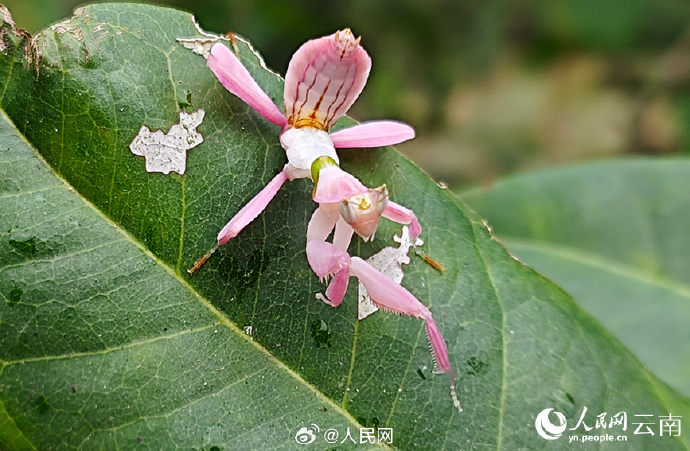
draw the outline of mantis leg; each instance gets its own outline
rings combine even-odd
[[[339,217],[337,222],[336,222],[334,235],[333,240],[333,244],[343,251],[347,252],[349,246],[351,242],[352,237],[354,233],[354,229],[341,217]]]
[[[406,225],[410,224],[410,238],[414,241],[421,233],[422,229],[416,216],[413,211],[394,202],[389,201],[386,208],[382,214],[383,217],[398,223]]]
[[[260,192],[237,213],[223,228],[218,235],[218,244],[222,245],[239,234],[239,232],[258,216],[275,196],[281,187],[288,178],[287,170],[283,169],[280,173],[273,178]]]
[[[462,411],[456,394],[454,373],[450,365],[448,353],[445,341],[428,308],[418,300],[410,292],[387,277],[365,261],[358,257],[352,257],[350,264],[350,273],[358,278],[367,290],[367,292],[374,304],[386,310],[396,313],[401,313],[423,319],[426,329],[435,363],[435,373],[450,373],[451,379],[451,393],[454,404],[458,410]]]
[[[346,252],[341,250],[334,244],[318,240],[312,240],[307,242],[306,250],[307,258],[312,269],[321,280],[332,275],[334,276],[329,285],[326,292],[326,298],[320,297],[324,302],[336,308],[342,301],[346,292],[349,278],[350,258]]]
[[[249,105],[269,121],[282,127],[288,124],[284,115],[271,99],[259,86],[248,71],[233,52],[221,43],[216,43],[211,49],[207,64],[225,88]]]
[[[379,147],[393,145],[414,138],[415,134],[414,130],[408,125],[400,122],[392,121],[371,121],[348,127],[329,134],[335,148],[360,148]]]
[[[201,268],[219,246],[224,244],[235,236],[262,212],[288,178],[287,166],[277,175],[248,203],[227,223],[219,233],[217,238],[217,242],[200,258],[186,271],[191,275]]]

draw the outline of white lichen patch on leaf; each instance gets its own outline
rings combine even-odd
[[[177,41],[186,48],[192,50],[193,52],[202,56],[206,59],[210,53],[210,48],[216,43],[222,40],[227,41],[231,40],[226,37],[204,31],[200,26],[193,15],[189,15],[197,31],[202,37],[186,38],[176,38]]]
[[[152,132],[146,125],[142,125],[141,129],[129,146],[132,154],[145,157],[147,172],[160,172],[166,174],[176,172],[181,175],[185,173],[187,151],[203,142],[203,136],[195,129],[202,123],[205,113],[204,109],[188,114],[180,111],[180,123],[173,125],[167,134],[160,130]]]
[[[180,37],[175,40],[186,48],[208,59],[211,47],[216,43],[221,41],[230,43],[237,55],[239,53],[237,43],[242,43],[255,57],[259,65],[264,71],[272,74],[282,81],[282,77],[267,66],[262,56],[252,45],[249,41],[239,35],[232,33],[224,36],[211,33],[204,31],[195,20],[194,16],[191,16],[194,26],[201,37],[196,37],[186,38]]]
[[[401,236],[394,236],[393,240],[401,245],[396,248],[391,246],[383,249],[366,261],[386,276],[398,284],[400,284],[404,276],[402,269],[402,265],[411,263],[408,255],[410,248],[414,246],[419,246],[423,244],[422,240],[418,238],[412,244],[409,234],[409,228],[403,225]],[[362,320],[379,309],[373,302],[369,296],[365,287],[360,282],[358,290],[358,319]]]
[[[213,36],[215,37],[193,38],[177,38],[177,40],[180,44],[186,48],[191,50],[195,53],[200,55],[207,59],[210,53],[211,47],[222,39],[220,36]]]

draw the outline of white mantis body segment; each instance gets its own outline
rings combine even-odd
[[[366,289],[371,300],[379,308],[416,317],[424,320],[436,366],[435,373],[450,373],[453,402],[458,411],[462,411],[455,392],[455,379],[445,342],[428,308],[406,289],[358,257],[351,257],[347,251],[354,232],[366,240],[372,238],[381,216],[409,227],[413,244],[422,231],[418,219],[412,211],[389,200],[386,185],[371,189],[340,168],[336,148],[378,147],[396,144],[414,138],[414,130],[408,125],[393,121],[374,121],[355,125],[329,134],[330,127],[348,111],[364,87],[371,67],[371,59],[348,28],[332,35],[309,41],[299,48],[290,61],[285,80],[284,99],[285,115],[258,85],[236,56],[224,44],[216,43],[211,49],[206,63],[222,84],[268,120],[280,127],[280,142],[286,153],[288,164],[254,198],[241,209],[219,233],[216,245],[189,270],[190,274],[199,269],[216,248],[239,234],[241,230],[261,213],[287,180],[310,177],[315,183],[313,199],[318,205],[308,225],[306,255],[311,268],[321,280],[332,278],[322,300],[335,308],[344,298],[350,276],[355,276]],[[333,231],[333,242],[326,241]]]

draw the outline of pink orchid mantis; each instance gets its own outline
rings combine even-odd
[[[414,138],[414,130],[408,125],[393,121],[374,121],[360,124],[329,133],[330,128],[346,113],[362,91],[370,71],[371,59],[348,28],[332,35],[309,41],[300,47],[291,59],[285,79],[284,96],[285,115],[258,85],[233,52],[220,42],[213,45],[206,62],[224,87],[248,104],[269,121],[281,127],[280,142],[286,152],[288,163],[257,195],[238,212],[218,234],[216,245],[189,270],[190,274],[199,269],[219,245],[225,244],[261,213],[286,181],[298,178],[311,178],[315,184],[313,200],[319,204],[308,224],[306,254],[311,268],[322,281],[332,277],[322,300],[335,308],[344,299],[350,275],[357,277],[377,306],[388,311],[410,315],[424,320],[438,374],[449,372],[451,377],[451,392],[455,406],[461,411],[455,390],[455,381],[445,342],[429,310],[406,289],[387,277],[361,258],[351,256],[346,252],[355,232],[365,240],[372,239],[381,216],[410,227],[410,236],[413,241],[421,232],[421,226],[412,211],[391,201],[385,184],[372,190],[340,168],[336,148],[378,147],[396,144]],[[333,233],[332,243],[326,240]]]

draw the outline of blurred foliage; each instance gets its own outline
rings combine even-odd
[[[690,6],[686,0],[525,0],[469,1],[355,0],[350,2],[257,0],[173,0],[161,3],[192,11],[203,28],[215,32],[231,31],[251,39],[273,69],[283,74],[294,50],[304,41],[348,26],[359,35],[374,61],[370,82],[352,114],[362,120],[387,117],[408,121],[418,130],[418,139],[399,148],[434,176],[452,185],[489,181],[502,174],[530,167],[632,153],[657,154],[690,152]],[[33,32],[67,16],[79,2],[72,0],[4,0],[19,26]]]

